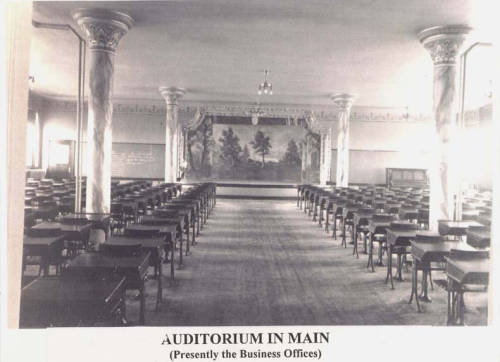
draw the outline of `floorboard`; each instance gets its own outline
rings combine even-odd
[[[358,260],[352,254],[352,247],[342,248],[339,240],[334,240],[290,201],[218,200],[217,206],[189,256],[185,258],[186,269],[177,271],[178,284],[167,286],[164,296],[165,302],[160,312],[154,312],[155,281],[148,281],[148,325],[175,326],[266,325],[444,325],[446,321],[446,292],[438,287],[431,291],[432,303],[423,305],[424,313],[418,313],[415,306],[407,303],[410,294],[411,272],[404,273],[406,281],[396,282],[394,291],[384,282],[386,269],[379,267],[374,274],[366,270],[366,255],[361,254]],[[486,296],[466,297],[466,323],[472,325],[486,325]],[[139,303],[133,303],[129,309],[129,314],[135,314]],[[434,278],[444,277],[436,274]]]

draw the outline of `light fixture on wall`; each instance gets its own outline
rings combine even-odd
[[[272,83],[268,82],[267,80],[267,76],[269,72],[268,70],[265,70],[265,78],[263,83],[259,84],[258,91],[258,93],[259,95],[264,94],[272,95],[273,93],[272,87]]]

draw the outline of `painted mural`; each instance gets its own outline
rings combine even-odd
[[[186,175],[188,180],[200,180],[213,179],[227,181],[301,182],[307,179],[312,179],[319,169],[319,142],[310,142],[317,139],[313,134],[304,128],[299,126],[235,124],[220,124],[209,118],[197,129],[188,133],[187,142],[187,166]],[[305,147],[309,147],[309,152],[305,153]]]

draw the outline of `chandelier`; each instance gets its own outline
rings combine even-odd
[[[265,78],[263,83],[259,84],[258,90],[258,94],[260,95],[263,94],[267,94],[272,95],[273,93],[272,89],[272,85],[271,83],[267,81],[267,76],[269,72],[268,70],[265,70]]]

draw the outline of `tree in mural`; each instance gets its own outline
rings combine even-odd
[[[188,133],[187,148],[188,160],[190,169],[195,172],[200,172],[200,175],[205,176],[209,176],[211,172],[211,166],[209,157],[215,143],[213,139],[213,130],[212,121],[210,118],[206,118],[200,126],[195,130],[190,130]]]
[[[287,165],[292,166],[300,166],[301,164],[301,157],[299,153],[299,149],[295,141],[291,139],[288,143],[287,149],[283,157],[282,162]]]
[[[210,150],[215,144],[213,137],[213,130],[212,121],[213,120],[209,119],[201,125],[200,130],[201,128],[201,146],[202,144],[201,160],[200,162],[202,166],[210,165],[209,158]]]
[[[234,133],[231,127],[226,130],[223,130],[221,138],[218,139],[221,144],[221,154],[220,156],[223,161],[228,163],[232,167],[240,162],[240,154],[242,151],[241,147],[239,143],[239,138]]]
[[[244,163],[248,163],[248,162],[250,158],[250,154],[247,143],[244,147],[243,149],[241,157],[241,161]]]
[[[270,137],[266,136],[265,135],[261,130],[258,130],[255,135],[253,140],[250,143],[257,154],[260,154],[262,157],[262,168],[264,167],[265,163],[265,155],[268,155],[272,146],[270,142]]]

